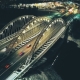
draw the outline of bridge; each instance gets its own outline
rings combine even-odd
[[[65,22],[61,17],[57,18],[53,17],[52,18],[48,16],[41,16],[37,17],[32,15],[23,15],[25,16],[21,16],[13,20],[6,25],[4,27],[0,32],[0,62],[2,64],[0,69],[0,79],[3,80],[15,80],[20,79],[34,64],[35,66],[35,64],[46,52],[56,43],[59,38],[64,37],[62,38],[66,37],[65,35],[69,24],[65,23]],[[4,76],[5,74],[5,78]]]
[[[37,16],[29,15],[24,15],[17,18],[13,20],[6,25],[4,26],[2,30],[0,30],[0,65],[0,80],[21,80],[23,76],[29,69],[33,67],[38,60],[53,46],[54,46],[57,41],[61,38],[63,38],[65,40],[67,38],[67,34],[70,23],[72,22],[74,18],[76,18],[74,14],[72,16],[69,14],[69,10],[65,10],[63,14],[57,13],[57,11],[51,15],[41,16],[35,17]],[[21,7],[23,9],[25,9],[26,5],[26,4],[15,5],[12,7],[9,8],[17,8],[17,9]],[[66,22],[62,19],[62,16],[66,15],[66,13],[71,16]],[[46,10],[55,11],[52,6],[52,8],[51,10],[47,8]],[[0,7],[3,9],[6,7],[3,5]],[[63,3],[64,7],[66,6]],[[70,3],[66,4],[69,6],[68,4]],[[78,7],[78,4],[77,5]]]

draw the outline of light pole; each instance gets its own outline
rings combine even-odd
[[[22,35],[24,41],[25,39],[25,35],[26,31],[25,30],[21,33],[23,33],[23,37]]]

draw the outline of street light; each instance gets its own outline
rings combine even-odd
[[[58,22],[59,20],[60,19],[55,20]]]
[[[48,20],[47,20],[48,22],[50,21]]]
[[[36,20],[41,21],[39,19]]]
[[[2,31],[0,34],[2,35],[3,33]]]
[[[45,29],[48,31],[49,31],[49,28]]]
[[[25,18],[24,15],[23,18]]]
[[[22,35],[24,41],[25,38],[25,35],[26,31],[25,30],[21,33],[23,33],[23,37]]]
[[[53,21],[56,23],[56,20]]]
[[[51,27],[51,24],[48,26]]]
[[[44,21],[47,19],[43,18]]]
[[[35,16],[31,17],[34,18],[34,17]]]
[[[62,19],[61,22],[63,23]]]
[[[16,42],[15,42],[16,44],[18,43]]]
[[[20,40],[21,38],[19,35],[18,39]]]
[[[38,42],[41,43],[41,41]]]
[[[43,37],[45,35],[43,32]]]
[[[27,26],[28,29],[31,27]]]
[[[28,18],[28,16],[25,17]]]
[[[51,23],[54,24],[54,22]]]
[[[43,20],[42,17],[41,20]]]
[[[7,29],[8,29],[8,27],[4,28]]]
[[[21,17],[18,19],[21,20]]]
[[[7,49],[5,48],[3,48],[0,52],[6,52]]]
[[[36,23],[36,19],[34,22]]]
[[[33,25],[33,23],[30,24]]]
[[[21,33],[25,33],[26,31],[25,30]]]
[[[13,25],[13,21],[12,23],[9,24],[12,25]]]

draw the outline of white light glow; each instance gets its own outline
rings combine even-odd
[[[25,33],[26,31],[25,30],[21,33]]]
[[[6,52],[6,50],[8,49],[4,48],[0,51],[2,52]]]

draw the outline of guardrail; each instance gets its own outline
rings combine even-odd
[[[33,61],[29,63],[31,64],[26,65],[22,65],[23,69],[19,72],[15,71],[7,78],[5,79],[8,80],[12,80],[10,79],[15,80],[19,79],[17,77],[21,78],[21,76],[23,76],[35,63],[48,51],[53,45],[60,37],[64,32],[66,29],[64,26],[56,35],[57,36],[53,36],[50,40],[46,42],[43,46],[50,41],[51,41],[49,45],[48,43],[48,46],[44,49],[42,51],[39,55],[38,54],[34,60],[31,60]],[[22,73],[23,72],[25,73]],[[20,75],[20,76],[19,77],[19,75]]]
[[[56,34],[56,38],[54,35],[50,40],[51,41],[46,48],[41,51],[43,52],[38,53],[40,54],[36,56],[34,60],[33,60],[27,65],[25,65],[24,69],[18,74],[17,75],[15,79],[14,80],[20,79],[30,68],[32,68],[33,65],[46,53],[55,43],[62,35],[65,31],[67,29],[64,27]],[[43,45],[44,46],[48,41]],[[35,53],[36,53],[36,52],[35,51]]]

